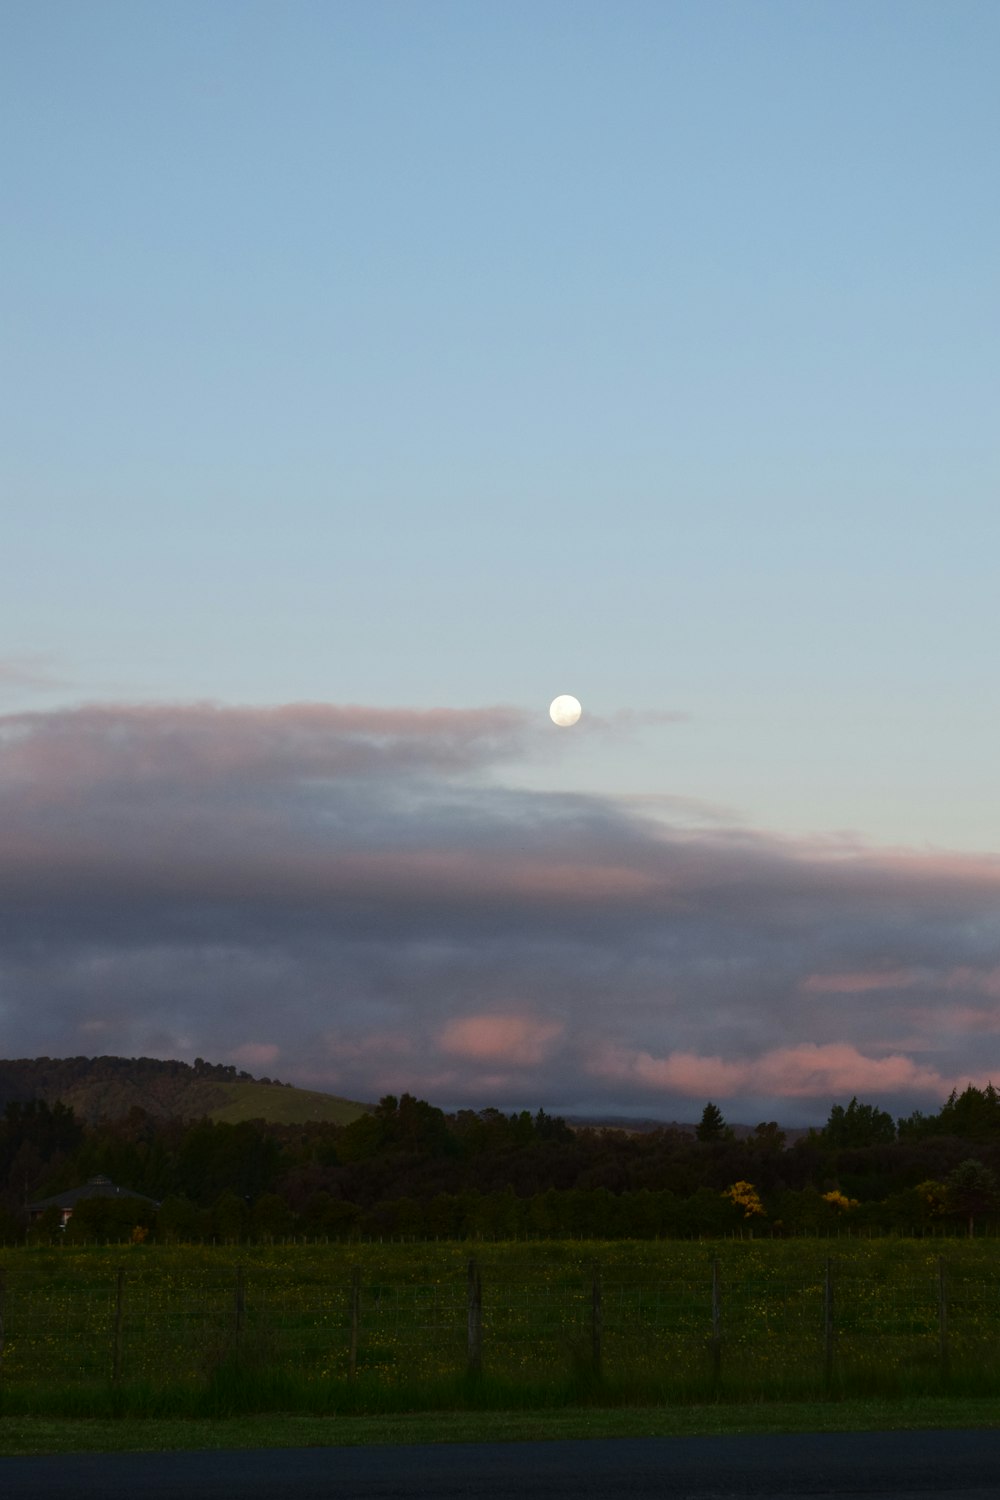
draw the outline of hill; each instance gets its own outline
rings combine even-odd
[[[232,1065],[208,1063],[198,1058],[194,1064],[149,1058],[81,1057],[58,1059],[46,1058],[0,1060],[0,1111],[10,1102],[40,1098],[52,1105],[58,1100],[71,1107],[79,1118],[92,1123],[124,1117],[135,1106],[160,1119],[195,1119],[205,1117],[234,1124],[250,1118],[288,1124],[320,1121],[346,1124],[368,1112],[368,1105],[324,1093],[300,1089],[269,1079],[256,1079]]]
[[[298,1124],[315,1121],[324,1121],[346,1125],[369,1111],[369,1106],[321,1092],[301,1089],[291,1086],[251,1079],[219,1085],[227,1094],[226,1100],[207,1112],[213,1120],[234,1123],[250,1119],[263,1119],[272,1123]]]

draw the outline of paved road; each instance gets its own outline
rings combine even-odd
[[[350,1500],[570,1500],[614,1500],[743,1500],[747,1497],[792,1500],[808,1497],[863,1497],[867,1500],[1000,1500],[1000,1431],[769,1435],[512,1443],[288,1449],[0,1458],[0,1495],[5,1500],[183,1500]]]

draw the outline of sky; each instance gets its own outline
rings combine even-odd
[[[0,1],[0,1054],[201,1056],[362,1100],[409,1090],[438,1104],[693,1119],[711,1097],[731,1120],[815,1123],[853,1094],[899,1113],[936,1108],[952,1088],[1000,1078],[1000,863],[998,605],[1000,11],[993,0],[414,0]],[[559,692],[584,703],[579,725],[557,730],[546,711]]]

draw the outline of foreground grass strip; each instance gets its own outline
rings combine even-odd
[[[28,1417],[0,1417],[0,1456],[52,1453],[232,1449],[345,1445],[482,1442],[631,1437],[706,1436],[724,1434],[1000,1427],[1000,1399],[915,1398],[910,1400],[780,1403],[634,1408],[583,1408],[528,1412],[443,1412],[379,1416],[321,1417],[274,1414],[221,1420],[107,1419],[62,1420]]]
[[[19,1411],[52,1416],[226,1417],[248,1409],[249,1391],[226,1391],[231,1363],[271,1384],[257,1409],[319,1414],[349,1405],[332,1387],[348,1381],[354,1348],[358,1388],[350,1402],[358,1413],[371,1396],[362,1386],[424,1386],[453,1380],[467,1364],[468,1260],[474,1254],[481,1283],[485,1367],[498,1379],[525,1385],[525,1393],[490,1400],[497,1409],[556,1406],[555,1394],[526,1387],[556,1383],[588,1361],[595,1265],[601,1270],[603,1367],[625,1386],[623,1403],[815,1399],[825,1388],[832,1351],[837,1395],[901,1400],[918,1396],[989,1396],[1000,1387],[1000,1321],[996,1240],[843,1240],[429,1242],[384,1244],[28,1246],[5,1249],[0,1256],[7,1287],[4,1375],[9,1416]],[[395,1390],[366,1409],[407,1411],[418,1405],[412,1390]],[[93,1393],[116,1372],[121,1378],[114,1403]],[[419,1404],[446,1409],[456,1404],[436,1393]],[[722,1327],[720,1383],[712,1357]]]

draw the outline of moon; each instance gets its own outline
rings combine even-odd
[[[582,713],[582,707],[578,699],[571,695],[560,695],[555,698],[549,707],[549,715],[554,724],[561,727],[569,727],[576,724]]]

